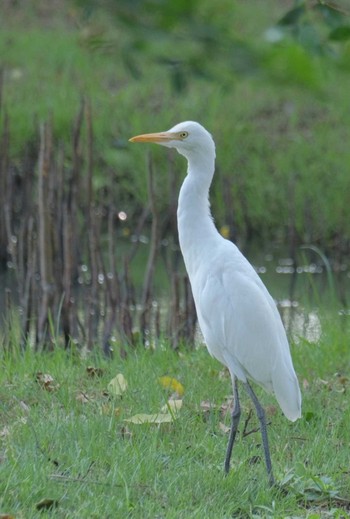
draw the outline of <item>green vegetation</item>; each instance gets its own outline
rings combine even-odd
[[[131,216],[130,225],[135,225],[132,215],[139,212],[146,199],[145,148],[127,147],[127,138],[139,132],[166,129],[182,119],[200,120],[214,135],[218,148],[218,171],[213,188],[213,204],[218,226],[228,224],[233,238],[248,241],[257,236],[272,240],[286,239],[288,229],[293,229],[299,243],[317,243],[323,249],[347,250],[350,236],[349,191],[349,131],[347,108],[350,77],[348,73],[350,52],[346,29],[334,34],[334,27],[347,25],[347,16],[335,15],[333,10],[322,15],[307,8],[291,15],[280,23],[278,37],[283,40],[273,44],[265,33],[286,13],[278,2],[222,2],[219,10],[208,2],[184,2],[174,10],[165,2],[160,12],[154,2],[104,2],[101,10],[95,2],[84,3],[85,11],[64,0],[49,12],[40,1],[36,6],[8,7],[3,18],[0,45],[4,75],[3,107],[10,120],[10,156],[18,164],[28,143],[37,140],[39,121],[53,117],[56,145],[62,140],[69,146],[74,118],[82,95],[91,98],[95,139],[94,180],[96,199],[104,199],[107,190]],[[167,184],[164,180],[168,167],[165,163],[164,154],[154,149],[160,210],[164,213],[168,210]],[[184,164],[181,158],[172,158],[179,182],[183,175]]]
[[[350,224],[349,126],[350,58],[348,18],[332,13],[322,1],[323,16],[306,1],[287,14],[285,3],[274,0],[254,1],[212,0],[87,2],[63,0],[48,2],[3,2],[0,23],[0,67],[1,71],[0,264],[11,263],[22,305],[21,315],[12,306],[0,335],[0,511],[18,519],[45,518],[153,518],[306,517],[314,519],[349,517],[350,478],[348,464],[350,411],[346,395],[349,391],[349,320],[348,303]],[[98,282],[101,271],[120,282],[123,309],[135,308],[132,283],[139,287],[146,278],[147,250],[143,245],[133,261],[129,285],[120,259],[130,251],[130,239],[149,200],[147,154],[152,153],[156,212],[169,245],[161,250],[162,272],[155,280],[148,306],[160,295],[177,267],[176,232],[172,211],[185,166],[180,156],[128,144],[128,138],[139,133],[166,129],[183,119],[199,120],[213,133],[217,146],[217,169],[211,197],[216,223],[264,265],[266,252],[273,258],[272,244],[284,244],[297,266],[315,261],[327,268],[326,290],[310,273],[306,288],[305,271],[297,280],[297,300],[329,305],[318,316],[323,330],[315,343],[291,333],[292,353],[303,394],[303,418],[292,425],[282,416],[273,398],[260,393],[268,413],[272,459],[279,487],[268,489],[255,415],[250,416],[250,403],[243,398],[243,418],[229,477],[224,478],[222,468],[227,438],[231,385],[226,372],[203,348],[191,349],[184,344],[174,352],[168,339],[160,339],[157,349],[126,345],[115,323],[128,322],[129,339],[141,342],[139,329],[122,314],[115,322],[108,311],[115,307],[115,299],[105,303],[112,286]],[[71,262],[56,282],[55,305],[49,303],[42,329],[51,331],[38,347],[55,350],[36,354],[31,347],[43,292],[40,282],[38,235],[38,185],[39,125],[48,120],[52,134],[50,181],[46,209],[55,222],[55,257],[61,269],[62,243]],[[172,394],[158,382],[162,375],[173,377],[183,385],[182,408],[175,413],[169,406],[167,423],[131,423],[126,420],[139,413],[158,414]],[[93,349],[87,354],[87,335],[93,343],[93,315],[99,315],[99,324],[117,352],[109,361]],[[120,397],[107,390],[109,382],[121,372],[128,384]],[[79,325],[68,329],[65,352],[60,328],[64,311],[66,319],[80,318]],[[340,289],[342,316],[336,313],[340,305],[329,285],[336,285],[335,271],[343,273]],[[85,289],[74,304],[62,296],[76,288],[77,279]],[[287,276],[273,294],[292,294]],[[92,197],[85,200],[91,150]],[[142,233],[148,236],[152,212],[147,213]],[[88,140],[89,105],[94,139]],[[185,290],[181,279],[168,292]],[[65,234],[60,224],[68,214],[66,228],[75,232]],[[87,217],[95,216],[96,229],[89,228]],[[118,210],[127,212],[127,220],[117,220]],[[178,304],[177,327],[185,315]],[[70,214],[66,208],[72,192],[74,201]],[[80,125],[77,121],[81,105],[85,110]],[[114,247],[117,251],[116,266],[112,263]],[[15,272],[13,257],[22,269]],[[61,191],[52,187],[57,177]],[[272,267],[265,276],[270,284]],[[299,252],[300,244],[312,246]],[[11,203],[10,214],[2,210]],[[347,0],[338,3],[347,10]],[[77,126],[80,133],[74,148]]]
[[[350,481],[348,467],[349,424],[350,414],[347,396],[349,385],[348,329],[344,329],[338,319],[323,318],[323,334],[318,344],[305,341],[291,348],[303,395],[303,418],[293,424],[283,417],[274,399],[261,391],[261,398],[268,412],[271,450],[278,488],[269,489],[261,451],[261,442],[254,413],[245,425],[252,404],[242,394],[243,416],[238,440],[234,448],[231,474],[226,479],[223,474],[223,462],[227,438],[225,427],[230,425],[229,411],[231,386],[228,374],[202,347],[192,352],[174,352],[165,344],[155,351],[141,349],[130,351],[126,360],[116,359],[108,362],[97,354],[82,359],[76,352],[66,353],[59,349],[44,355],[27,351],[22,355],[15,351],[2,357],[0,373],[0,460],[1,466],[0,511],[24,519],[40,517],[74,518],[123,517],[201,518],[246,517],[349,517]],[[159,379],[164,375],[172,376],[183,385],[182,406],[172,422],[159,424],[133,424],[125,420],[139,413],[159,413],[173,391],[161,386]],[[127,387],[120,397],[108,392],[108,385],[118,372],[124,375]],[[45,499],[55,501],[49,511],[41,503]]]

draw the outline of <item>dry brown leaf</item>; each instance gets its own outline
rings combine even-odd
[[[278,407],[272,404],[267,406],[266,405],[265,411],[267,416],[274,416],[276,415],[278,411]]]
[[[103,404],[101,408],[103,414],[108,415],[110,415],[119,416],[121,412],[121,408],[113,406],[113,405],[106,403],[108,404]]]
[[[223,418],[228,414],[230,414],[232,413],[233,405],[233,400],[232,396],[229,396],[225,398],[225,402],[220,405],[220,413]]]
[[[225,418],[227,414],[231,414],[233,405],[233,400],[231,396],[230,397],[226,397],[225,402],[220,405],[214,403],[209,401],[202,401],[200,404],[200,408],[203,413],[205,416],[207,418],[211,411],[218,411],[220,412],[221,420]]]
[[[122,426],[120,432],[121,435],[123,439],[128,439],[132,438],[133,434],[127,426]]]
[[[11,515],[12,514],[8,514],[4,513],[6,514],[0,514],[0,519],[15,519],[15,516]]]
[[[305,389],[305,390],[309,388],[309,384],[308,380],[304,378],[303,381],[303,389]]]
[[[212,403],[212,402],[205,400],[207,401],[201,401],[200,404],[200,409],[204,412],[206,413],[213,409],[217,409],[217,405]]]
[[[230,427],[226,426],[224,423],[220,422],[219,423],[219,427],[220,431],[224,433],[224,434],[228,434],[230,431]]]
[[[339,376],[338,375],[338,380],[341,385],[344,386],[348,385],[349,381],[349,378],[345,376],[341,376],[343,375]]]
[[[105,371],[101,368],[92,366],[88,366],[86,369],[88,376],[93,377],[99,377],[103,376],[104,372]]]
[[[92,400],[85,392],[81,391],[79,391],[76,396],[76,400],[83,404],[91,402]]]
[[[117,396],[121,396],[127,389],[127,382],[123,374],[119,373],[109,382],[108,386],[108,390],[112,395]]]
[[[45,374],[40,371],[38,372],[37,372],[35,376],[36,380],[42,389],[46,389],[45,390],[50,392],[55,391],[61,386],[55,382],[53,378],[50,374]]]

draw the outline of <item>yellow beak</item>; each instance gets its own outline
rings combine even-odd
[[[144,134],[133,137],[128,140],[131,142],[148,142],[157,143],[162,144],[160,143],[168,142],[174,140],[181,140],[178,133],[174,132],[160,132],[158,133],[154,133]]]

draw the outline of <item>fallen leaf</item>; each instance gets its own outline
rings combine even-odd
[[[303,387],[305,390],[309,388],[309,384],[308,380],[304,378],[303,381]]]
[[[231,233],[230,228],[230,226],[226,224],[225,224],[220,227],[220,234],[225,238],[229,238]]]
[[[83,404],[91,402],[92,399],[88,397],[88,396],[85,392],[79,391],[77,395],[76,396],[76,400]]]
[[[104,370],[103,369],[98,367],[88,366],[86,369],[88,376],[93,377],[99,377],[103,376],[104,372]]]
[[[224,433],[224,434],[228,434],[230,431],[230,427],[226,426],[224,423],[220,422],[219,423],[219,427],[220,431]]]
[[[225,419],[226,415],[231,414],[233,406],[233,400],[231,396],[225,398],[225,402],[220,405],[214,403],[210,401],[201,401],[200,404],[200,408],[204,415],[204,418],[207,419],[212,411],[218,411],[220,412],[220,416],[222,420]]]
[[[122,426],[120,432],[121,437],[124,439],[128,439],[132,438],[133,434],[128,428],[127,426]]]
[[[35,505],[37,510],[50,509],[57,506],[58,504],[58,500],[53,499],[49,498],[44,498]]]
[[[183,396],[184,392],[184,386],[178,381],[174,378],[169,376],[163,376],[161,377],[160,377],[159,381],[163,388],[167,389],[171,389],[171,390],[176,392],[179,397]]]
[[[267,416],[275,416],[278,411],[278,410],[277,406],[273,405],[268,405],[270,406],[266,406],[265,411]]]
[[[318,380],[322,385],[329,386],[330,384],[330,382],[326,380],[319,378]]]
[[[341,385],[346,386],[349,382],[349,378],[345,376],[340,375],[339,377],[338,375],[338,380]]]
[[[11,515],[12,514],[8,514],[4,513],[6,514],[0,514],[0,519],[15,519],[15,516]]]
[[[107,387],[108,387],[108,391],[115,396],[121,396],[127,389],[127,382],[123,374],[119,373],[110,381]]]
[[[113,405],[109,404],[103,404],[101,408],[103,414],[108,415],[120,416],[121,409],[118,407],[114,407]]]
[[[165,413],[149,414],[139,413],[129,418],[124,420],[126,422],[135,424],[139,425],[147,423],[159,424],[164,423],[170,423],[174,420],[173,416],[169,413]]]
[[[161,413],[170,413],[176,415],[180,410],[184,402],[180,399],[169,399],[167,403],[161,407]]]
[[[206,400],[207,401],[201,401],[200,404],[200,408],[203,412],[207,413],[208,412],[212,409],[216,409],[217,407],[216,405],[211,402]]]
[[[45,374],[40,371],[38,372],[37,372],[35,376],[36,380],[41,387],[47,391],[51,392],[57,390],[60,386],[59,384],[55,383],[53,377],[49,374]]]

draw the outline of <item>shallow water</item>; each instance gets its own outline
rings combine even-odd
[[[320,315],[328,311],[340,315],[342,319],[350,320],[350,313],[347,298],[350,293],[350,265],[332,263],[312,251],[307,256],[304,251],[297,260],[297,265],[278,248],[273,248],[268,253],[255,252],[247,253],[248,258],[254,266],[274,298],[279,309],[288,334],[293,341],[299,343],[302,339],[314,343],[318,342],[322,333],[322,321]],[[0,273],[0,322],[2,324],[9,302],[18,307],[18,301],[14,271],[7,273]],[[163,310],[167,307],[167,297],[169,286],[162,286],[158,301]],[[160,272],[161,278],[164,284],[164,272]],[[308,256],[312,256],[312,261],[308,261]]]

